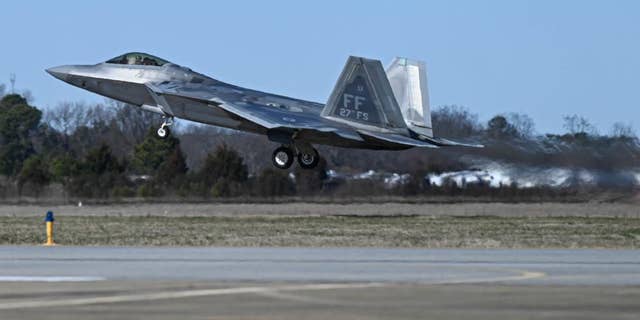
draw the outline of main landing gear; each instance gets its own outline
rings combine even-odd
[[[173,117],[164,117],[164,121],[161,126],[157,131],[157,134],[159,138],[163,139],[167,138],[170,134],[169,126],[173,125]]]
[[[298,163],[301,168],[306,169],[312,169],[316,167],[318,165],[319,161],[319,155],[316,149],[315,148],[311,148],[310,153],[299,152],[297,156]]]
[[[272,160],[273,164],[276,168],[283,169],[288,169],[293,164],[294,158],[297,158],[298,163],[302,169],[311,169],[315,168],[318,164],[319,160],[319,155],[316,149],[312,147],[305,148],[309,150],[302,151],[298,151],[294,157],[294,151],[291,147],[285,146],[281,146],[273,152]]]

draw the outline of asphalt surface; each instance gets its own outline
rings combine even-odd
[[[639,319],[640,312],[640,251],[630,250],[462,250],[271,248],[178,248],[48,247],[0,246],[0,319],[111,319],[136,318],[173,319],[178,318],[221,319],[320,319],[333,318],[356,319],[421,319],[429,316],[441,319],[497,319],[501,318],[558,319]]]

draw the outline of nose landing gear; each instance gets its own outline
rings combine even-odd
[[[167,117],[163,118],[165,119],[161,126],[157,131],[157,134],[159,138],[163,139],[167,138],[170,134],[169,126],[173,125],[173,117]]]

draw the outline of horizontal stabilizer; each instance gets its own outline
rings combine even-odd
[[[363,130],[358,130],[358,133],[364,138],[368,138],[376,141],[380,143],[392,146],[409,148],[414,147],[438,148],[438,146],[430,143],[419,140],[414,139],[409,137],[397,134],[383,133],[374,132]]]
[[[418,137],[416,137],[422,141],[424,141],[439,146],[454,146],[467,147],[480,148],[484,148],[484,145],[480,144],[472,144],[453,141],[446,139],[443,138],[429,137],[422,135],[418,135]]]

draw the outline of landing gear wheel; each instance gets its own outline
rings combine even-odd
[[[167,138],[170,134],[169,126],[173,125],[173,117],[171,116],[163,116],[164,120],[162,124],[158,130],[157,129],[157,134],[159,138],[163,139]]]
[[[163,139],[167,138],[170,134],[170,131],[168,127],[161,127],[157,130],[157,134],[159,138]]]
[[[306,169],[312,169],[316,167],[318,165],[319,161],[319,155],[316,149],[312,148],[313,153],[299,153],[297,159],[299,164],[301,168]]]
[[[273,153],[272,160],[273,164],[276,168],[283,169],[288,169],[292,164],[294,160],[294,156],[293,152],[290,148],[282,146],[276,149]]]

